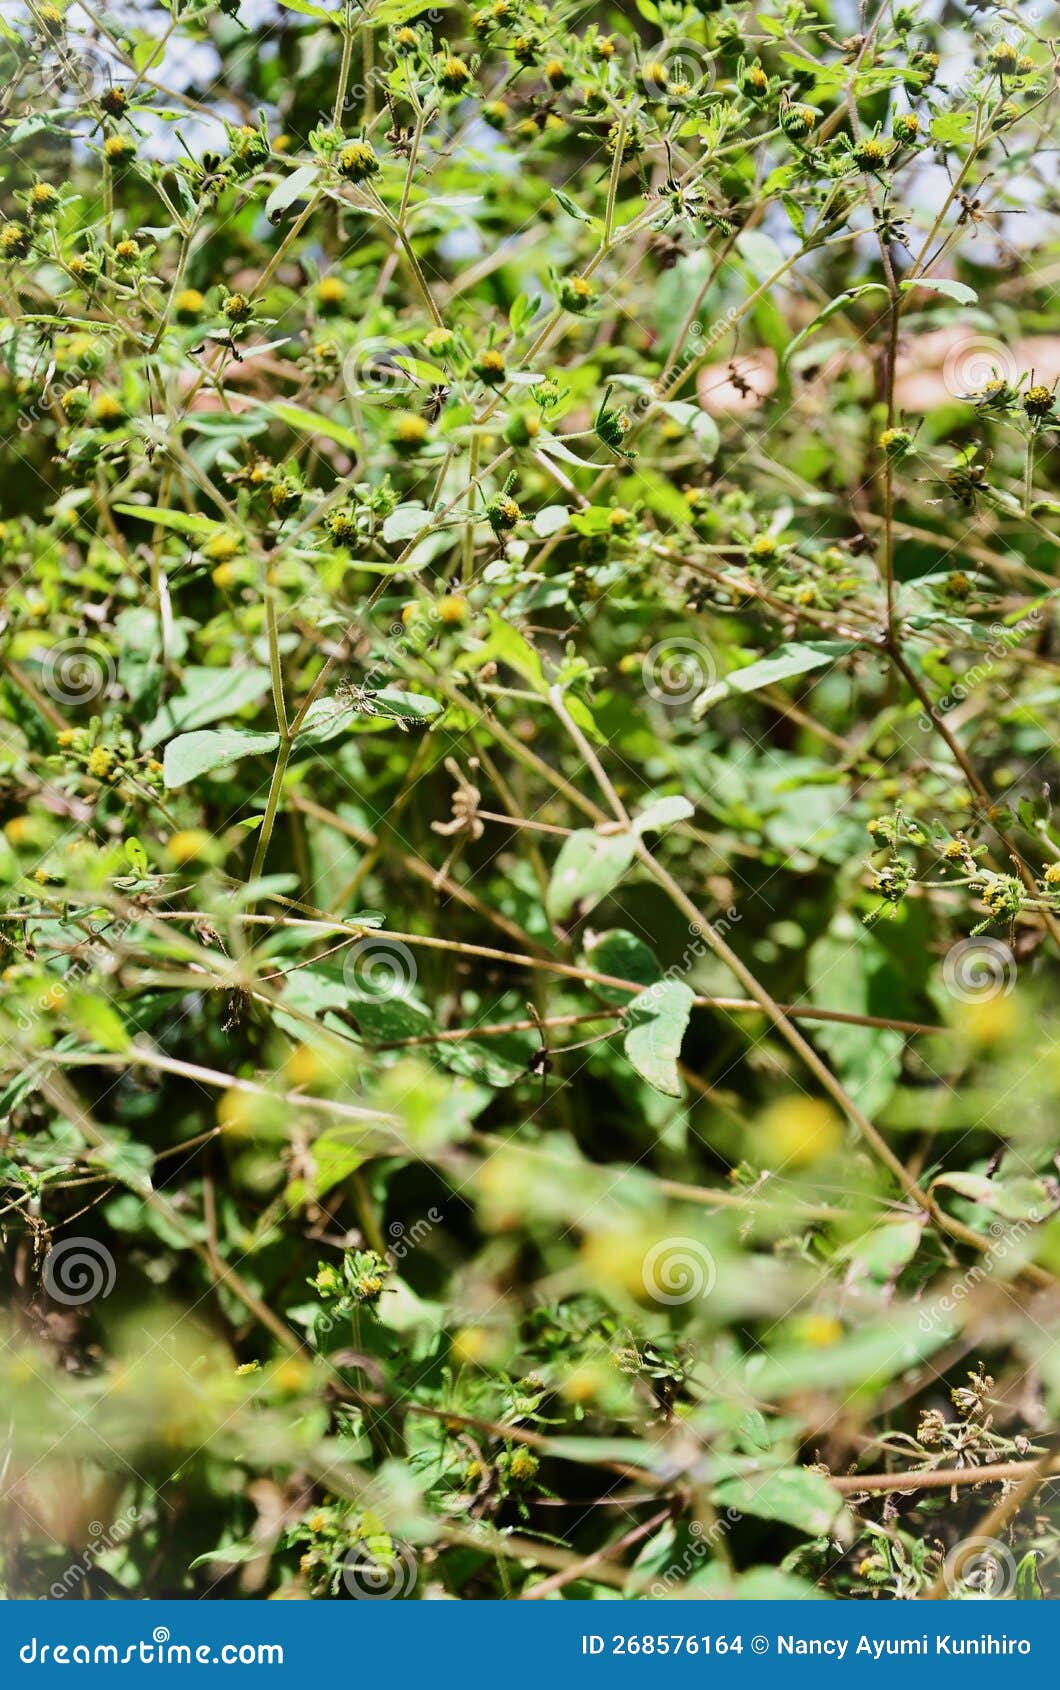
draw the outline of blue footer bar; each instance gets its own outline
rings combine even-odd
[[[321,1602],[0,1603],[0,1686],[54,1681],[132,1683],[202,1674],[278,1684],[322,1672],[352,1685],[418,1682],[437,1690],[489,1683],[505,1690],[550,1690],[557,1680],[565,1684],[702,1682],[801,1685],[883,1682],[900,1673],[902,1686],[997,1681],[997,1672],[1028,1682],[1056,1661],[1060,1644],[1060,1605],[1048,1602],[992,1601],[822,1603],[674,1601],[653,1603],[557,1600],[502,1603],[358,1601]]]

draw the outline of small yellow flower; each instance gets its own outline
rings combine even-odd
[[[349,144],[340,151],[336,159],[336,167],[344,179],[356,185],[367,180],[379,172],[380,164],[373,147],[368,141],[360,140]]]
[[[301,1044],[291,1051],[286,1060],[284,1070],[286,1078],[291,1085],[297,1087],[311,1086],[320,1079],[327,1066],[320,1052],[311,1045]]]
[[[340,277],[328,275],[322,278],[317,285],[316,294],[318,305],[325,310],[330,310],[341,305],[345,299],[347,292],[345,284]]]
[[[185,323],[196,322],[201,315],[205,306],[205,297],[199,290],[192,288],[186,288],[177,293],[174,300],[174,310],[178,321]]]
[[[417,450],[427,441],[429,429],[426,419],[415,413],[404,413],[398,418],[394,432],[394,438],[397,445],[405,450]]]
[[[59,199],[58,190],[51,184],[43,181],[39,181],[34,183],[30,190],[29,197],[30,208],[37,215],[45,214],[57,204]]]
[[[442,597],[437,603],[437,612],[439,620],[446,625],[457,625],[466,621],[469,613],[469,607],[466,599],[457,595],[449,594]]]
[[[450,56],[443,61],[439,71],[439,82],[445,92],[455,96],[465,91],[472,79],[471,71],[464,60],[455,56]]]
[[[504,357],[498,350],[486,349],[473,366],[474,372],[486,385],[500,385],[505,378],[506,368]]]
[[[21,222],[14,220],[6,223],[0,230],[0,258],[19,259],[26,257],[30,251],[31,238],[28,230]]]
[[[114,753],[108,748],[104,746],[95,746],[90,753],[86,764],[88,775],[98,779],[105,779],[111,774],[115,762]]]
[[[168,860],[176,866],[199,860],[210,843],[211,836],[206,830],[199,828],[181,830],[173,834],[166,843],[165,849]]]
[[[297,1357],[292,1357],[278,1364],[271,1377],[272,1381],[283,1393],[293,1394],[305,1388],[312,1376],[312,1368],[309,1363]]]
[[[488,1355],[491,1346],[489,1333],[482,1327],[473,1326],[460,1329],[454,1334],[451,1345],[452,1359],[459,1365],[476,1365]]]
[[[124,407],[118,399],[112,395],[104,393],[99,395],[93,403],[91,409],[92,418],[101,428],[108,429],[119,427],[125,419]]]
[[[810,1347],[826,1348],[835,1344],[842,1338],[844,1329],[841,1322],[833,1316],[821,1314],[811,1314],[802,1318],[798,1323],[799,1337]]]
[[[843,1144],[842,1122],[833,1108],[823,1100],[802,1096],[780,1099],[764,1111],[758,1123],[757,1136],[762,1159],[778,1169],[788,1165],[807,1167],[838,1152]]]
[[[233,1087],[221,1094],[217,1102],[216,1111],[218,1126],[225,1132],[238,1137],[248,1134],[253,1124],[255,1096]]]
[[[539,1465],[538,1458],[523,1446],[513,1451],[508,1463],[508,1473],[510,1478],[517,1483],[527,1483],[534,1478],[537,1473]]]

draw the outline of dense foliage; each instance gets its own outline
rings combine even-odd
[[[1048,14],[1028,7],[787,0],[608,3],[190,0],[159,6],[22,0],[0,16],[0,873],[5,1591],[13,1596],[908,1597],[1055,1593],[1058,1554],[1050,1484],[1059,1393],[1055,985],[1060,922],[1060,830],[1050,808],[1058,688],[1055,71]]]

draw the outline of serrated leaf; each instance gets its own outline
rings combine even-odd
[[[231,729],[197,731],[180,735],[166,746],[163,763],[164,781],[167,788],[177,788],[202,775],[230,765],[248,756],[276,751],[281,741],[278,732],[253,732]]]
[[[481,647],[463,656],[459,662],[460,669],[478,669],[488,662],[503,663],[512,669],[536,691],[543,696],[547,695],[548,688],[543,672],[541,657],[521,633],[496,612],[487,611],[491,634]]]
[[[144,749],[150,749],[168,736],[207,725],[225,716],[230,716],[262,697],[269,685],[269,670],[263,667],[240,669],[189,667],[183,673],[183,691],[164,703],[143,731],[141,742]]]
[[[714,1488],[714,1500],[717,1505],[759,1518],[781,1521],[814,1537],[822,1536],[833,1531],[844,1510],[842,1498],[822,1475],[800,1467],[778,1469],[763,1476],[759,1474],[725,1480]]]

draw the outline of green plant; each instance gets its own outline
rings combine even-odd
[[[1055,816],[1057,362],[1050,313],[1054,65],[1047,31],[996,8],[989,36],[885,3],[848,39],[827,7],[642,2],[637,13],[509,0],[475,9],[281,0],[250,46],[238,1],[178,0],[115,26],[86,4],[28,4],[0,25],[0,299],[2,966],[3,1395],[16,1424],[7,1468],[6,1593],[46,1593],[97,1521],[101,1545],[74,1579],[94,1595],[835,1596],[1055,1592],[1058,1541],[1047,1503],[1060,1372],[1036,1301],[1060,1275],[1054,1117],[1060,841]],[[235,121],[208,120],[176,47],[206,56]]]

